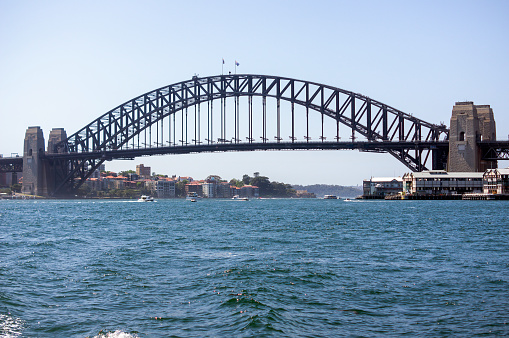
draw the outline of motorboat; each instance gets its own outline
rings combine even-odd
[[[241,197],[238,195],[236,195],[231,198],[234,200],[238,200],[247,201],[250,199],[247,197]]]
[[[153,197],[146,195],[142,195],[138,200],[138,202],[152,202],[154,201]]]
[[[188,200],[192,202],[196,202],[200,197],[196,192],[190,192],[186,198],[186,200]]]
[[[338,199],[338,197],[334,195],[326,195],[325,194],[324,199]]]

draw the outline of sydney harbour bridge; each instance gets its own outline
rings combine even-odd
[[[104,161],[116,159],[131,159],[141,156],[211,152],[268,150],[330,150],[353,149],[362,151],[388,153],[413,171],[447,168],[450,132],[449,128],[443,124],[430,123],[367,96],[323,84],[276,76],[235,74],[204,77],[195,76],[191,79],[159,88],[136,97],[112,109],[69,136],[60,127],[51,131],[46,149],[42,132],[37,126],[27,129],[23,158],[0,158],[0,171],[23,171],[23,191],[27,193],[54,196],[72,195]],[[495,161],[508,158],[509,142],[498,142],[493,138],[489,140],[475,139],[483,161]]]

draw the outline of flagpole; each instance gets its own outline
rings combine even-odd
[[[224,57],[222,60],[222,75],[223,75],[224,61]]]
[[[237,62],[235,59],[235,73],[236,75]]]

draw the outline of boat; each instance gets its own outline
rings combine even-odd
[[[186,200],[188,200],[192,202],[196,202],[200,197],[196,192],[190,192],[186,198]]]
[[[138,200],[138,202],[152,202],[154,201],[153,197],[146,195],[142,195]]]
[[[247,197],[241,197],[238,195],[236,195],[231,198],[234,200],[238,200],[247,201],[250,199]]]
[[[338,197],[334,195],[326,195],[325,194],[324,199],[338,199]]]

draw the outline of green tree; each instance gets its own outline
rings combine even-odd
[[[122,171],[117,174],[120,176],[128,177],[130,173],[131,174],[135,174],[136,172],[133,170],[129,170],[125,171]]]
[[[210,181],[221,182],[222,180],[222,178],[220,176],[216,175],[209,175],[206,179],[206,181]]]
[[[76,194],[79,196],[77,197],[82,197],[82,198],[86,197],[91,193],[91,189],[88,185],[84,184],[82,185],[81,185]]]
[[[242,178],[242,182],[246,185],[250,185],[252,183],[250,183],[252,178],[249,175],[245,174],[244,174]]]
[[[241,187],[245,185],[243,181],[242,180],[238,180],[234,178],[235,179],[231,179],[229,183],[231,183],[229,184],[237,187]]]
[[[256,176],[250,180],[250,184],[258,187],[260,196],[271,196],[273,195],[273,191],[269,178],[264,176]]]
[[[16,183],[11,186],[11,190],[15,192],[20,193],[22,188],[22,185],[18,183]]]
[[[189,183],[187,182],[189,181],[186,180],[182,181],[176,182],[175,187],[175,193],[176,197],[186,197],[185,189],[185,185]]]

